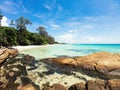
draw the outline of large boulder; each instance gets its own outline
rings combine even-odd
[[[87,74],[89,74],[93,71],[97,72],[98,75],[99,73],[102,77],[107,78],[120,78],[120,54],[113,54],[106,52],[99,52],[85,56],[71,58],[67,57],[51,58],[46,61],[50,62],[55,63],[54,65],[56,65],[56,64],[59,65],[64,66],[62,65],[67,65],[67,67],[73,66],[71,67],[76,67],[86,72],[84,73],[87,73],[87,71],[91,71]]]

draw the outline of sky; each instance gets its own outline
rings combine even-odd
[[[82,44],[91,43],[120,43],[120,0],[0,0],[0,7],[1,11],[4,16],[2,20],[2,26],[9,26],[9,24],[11,20],[15,20],[22,16],[29,19],[32,23],[32,25],[26,27],[31,32],[37,32],[36,27],[37,29],[40,25],[46,27],[46,31],[55,38],[56,41],[63,43],[78,43]]]

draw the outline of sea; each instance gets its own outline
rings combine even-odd
[[[20,51],[20,53],[27,54],[34,56],[36,60],[44,59],[45,58],[60,57],[72,57],[79,56],[83,56],[97,52],[105,52],[116,53],[120,53],[120,44],[56,44],[54,45],[49,45],[42,47],[35,48],[31,48]]]

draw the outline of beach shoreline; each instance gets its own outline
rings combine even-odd
[[[24,50],[37,48],[49,46],[53,46],[58,44],[47,44],[45,45],[33,45],[21,46],[15,46],[11,47],[14,48],[18,50],[19,51],[23,51]]]

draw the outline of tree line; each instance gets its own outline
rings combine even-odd
[[[38,29],[37,27],[38,33],[33,33],[28,31],[26,27],[28,25],[32,24],[29,19],[27,19],[21,16],[21,17],[15,20],[16,21],[11,20],[10,26],[12,27],[0,27],[0,44],[4,46],[9,46],[24,45],[38,45],[49,44],[53,44],[57,43],[54,38],[53,36],[52,38],[51,34],[50,36],[46,30],[47,29],[43,26],[39,26]]]

